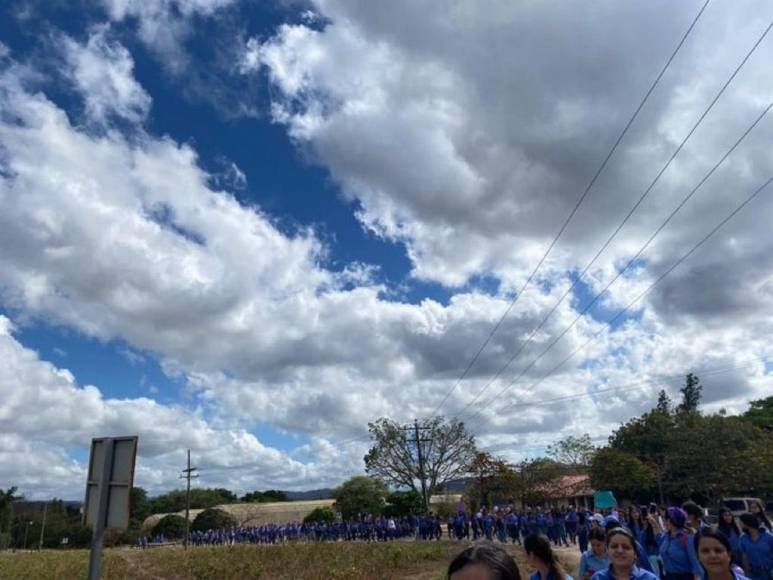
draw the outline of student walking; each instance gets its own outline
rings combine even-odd
[[[660,529],[658,534],[659,554],[663,563],[665,580],[693,580],[693,577],[702,575],[702,571],[695,552],[693,534],[685,528],[687,515],[680,507],[671,507],[666,510],[666,530]],[[653,526],[660,527],[656,519],[651,514],[648,518]]]
[[[730,542],[726,535],[720,531],[707,528],[695,536],[695,549],[702,567],[704,580],[749,580],[743,575],[743,571],[732,563],[731,548]]]
[[[726,507],[722,507],[719,511],[717,530],[723,534],[730,544],[731,559],[734,565],[742,565],[742,555],[740,549],[740,541],[741,531],[731,510]]]
[[[527,561],[530,567],[536,571],[530,576],[530,580],[574,580],[571,576],[566,573],[553,551],[549,540],[544,535],[538,534],[531,534],[524,539],[524,546],[527,556]]]
[[[743,567],[748,577],[752,580],[770,580],[773,574],[773,535],[760,525],[759,519],[751,513],[744,513],[739,517],[744,531],[739,542],[743,560]]]
[[[606,538],[606,548],[610,563],[604,570],[598,572],[593,576],[593,580],[659,580],[652,572],[639,568],[636,564],[640,556],[634,536],[625,528],[619,527],[608,531]]]
[[[597,572],[606,569],[609,565],[609,559],[607,554],[606,539],[606,532],[599,528],[595,528],[588,533],[591,548],[581,555],[578,576],[578,580],[589,580]]]

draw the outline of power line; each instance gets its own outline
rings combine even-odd
[[[463,372],[432,413],[431,416],[436,415],[469,372],[476,362],[518,300],[543,264],[594,185],[636,118],[688,37],[711,0],[706,0],[646,93],[587,186],[535,267],[509,304]]]
[[[688,251],[666,270],[651,284],[625,307],[607,322],[609,326],[630,310],[631,307],[647,294],[668,275],[695,252],[720,229],[752,201],[773,182],[773,177],[771,177],[755,190],[739,205]],[[558,370],[591,342],[605,331],[606,327],[598,331],[555,366],[551,370],[529,386],[527,390],[533,389]],[[499,410],[503,411],[516,406],[515,401]],[[476,415],[480,414],[479,410]]]
[[[546,406],[570,400],[586,398],[617,391],[626,392],[640,389],[661,383],[684,379],[685,373],[680,374],[659,376],[618,386],[599,389],[591,392],[586,391],[519,404],[519,409],[542,406]],[[724,367],[719,367],[700,369],[692,369],[688,371],[703,377],[709,377],[737,370],[747,369],[760,363],[765,363],[773,361],[772,357],[763,357],[753,356],[754,361],[747,364]],[[334,444],[333,447],[338,449],[349,444],[359,442],[366,442],[370,440],[369,435],[350,439]]]
[[[554,305],[537,327],[534,328],[515,353],[495,375],[457,415],[461,414],[474,404],[479,398],[502,374],[529,343],[536,333],[545,323],[614,239],[651,191],[725,91],[757,48],[767,35],[773,26],[771,22],[727,80],[691,129],[628,213],[580,274]],[[677,206],[660,226],[627,264],[586,307],[560,335],[531,363],[523,370],[513,382],[517,381],[562,337],[566,334],[620,276],[632,266],[660,232],[734,151],[769,111],[773,103],[771,102],[724,155]],[[509,387],[508,386],[493,398],[501,396]]]

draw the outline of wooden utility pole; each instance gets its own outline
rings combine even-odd
[[[42,550],[44,538],[44,533],[46,525],[47,516],[47,512],[48,502],[44,502],[44,509],[43,513],[42,524],[40,534],[38,548],[39,551]]]
[[[191,467],[191,459],[190,448],[187,451],[187,468],[183,470],[183,474],[179,477],[187,480],[186,497],[185,522],[185,536],[183,542],[185,549],[188,549],[190,525],[190,493],[191,479],[199,478],[199,475],[192,473],[199,469],[195,467]]]
[[[422,444],[432,442],[432,438],[420,438],[420,431],[431,430],[431,427],[419,427],[418,420],[414,420],[413,427],[404,427],[403,430],[407,432],[413,431],[414,435],[414,439],[407,439],[407,443],[415,443],[417,451],[417,457],[419,465],[419,476],[423,506],[425,512],[429,512],[429,499],[427,494],[425,468],[424,467],[424,454]]]

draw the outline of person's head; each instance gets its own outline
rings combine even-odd
[[[449,565],[448,580],[520,580],[520,572],[514,559],[501,548],[487,543],[469,547],[457,556]]]
[[[588,534],[589,543],[594,554],[599,557],[603,557],[606,552],[606,533],[602,528],[597,527],[590,530]]]
[[[524,539],[523,545],[527,556],[527,561],[532,568],[538,569],[545,566],[553,576],[554,580],[563,580],[565,573],[561,565],[552,549],[550,542],[546,537],[540,534],[531,534]]]
[[[732,531],[739,532],[734,516],[731,510],[726,507],[719,508],[718,517],[718,528],[726,535]]]
[[[628,517],[630,522],[634,522],[639,523],[641,520],[641,510],[638,506],[630,505],[628,509]]]
[[[760,523],[757,517],[753,514],[748,512],[740,515],[739,519],[744,530],[744,531],[755,530],[759,530],[760,526]]]
[[[667,509],[666,512],[666,523],[669,531],[675,531],[683,529],[687,520],[687,513],[681,508],[673,506]]]
[[[689,523],[694,526],[700,523],[704,515],[703,510],[697,503],[691,501],[687,501],[682,505],[682,509],[686,512]]]
[[[714,575],[725,574],[731,568],[731,556],[732,548],[727,536],[720,531],[714,531],[708,527],[695,535],[694,539],[695,549],[699,560],[710,579]]]
[[[749,505],[750,514],[751,513],[757,517],[760,522],[765,524],[769,528],[773,527],[773,525],[770,520],[767,516],[765,512],[765,506],[761,502],[756,500],[752,500]]]
[[[608,531],[612,529],[621,527],[620,521],[615,517],[610,515],[605,518],[604,523],[604,528]]]
[[[636,542],[632,534],[627,530],[621,527],[608,530],[606,539],[607,553],[613,566],[625,569],[633,567],[637,560],[638,555]]]

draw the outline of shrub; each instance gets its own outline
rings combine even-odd
[[[191,528],[192,531],[202,531],[233,527],[237,525],[235,518],[225,511],[215,508],[208,508],[198,514],[192,523]]]
[[[169,539],[176,539],[183,538],[185,534],[185,529],[186,525],[185,518],[181,516],[173,514],[170,514],[163,517],[154,527],[152,531],[153,535],[162,534]]]
[[[335,520],[335,514],[331,507],[317,507],[303,519],[303,523],[316,523],[314,522],[333,523]]]

